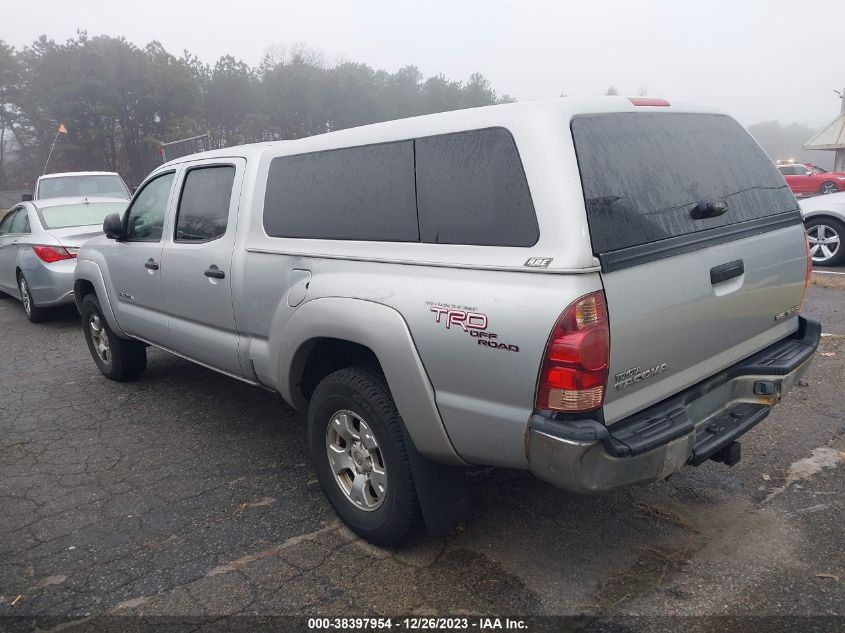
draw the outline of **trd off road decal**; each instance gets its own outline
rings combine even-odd
[[[476,340],[478,346],[494,349],[516,352],[520,351],[517,345],[500,342],[498,334],[487,331],[489,320],[486,314],[480,312],[474,307],[463,306],[434,302],[425,302],[434,315],[435,323],[445,326],[445,330],[453,330],[467,334]]]

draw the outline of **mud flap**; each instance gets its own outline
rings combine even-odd
[[[468,487],[465,468],[435,463],[419,453],[403,424],[402,433],[413,476],[419,503],[428,532],[434,537],[443,536],[468,518],[469,503],[468,498]]]

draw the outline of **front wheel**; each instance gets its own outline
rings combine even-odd
[[[821,194],[832,194],[838,192],[838,188],[836,183],[831,181],[825,181],[819,190]]]
[[[331,505],[351,530],[369,542],[381,546],[394,546],[406,539],[416,528],[420,520],[420,511],[409,460],[402,433],[401,419],[385,382],[376,372],[361,368],[347,368],[330,374],[319,383],[310,402],[308,412],[308,435],[313,464],[319,481]]]
[[[806,223],[806,229],[810,253],[814,265],[825,266],[837,266],[845,263],[845,253],[841,246],[841,241],[845,233],[845,224],[833,218],[811,218]]]
[[[110,380],[121,381],[131,380],[142,374],[146,368],[146,350],[145,345],[137,341],[120,338],[109,327],[97,298],[91,293],[83,298],[81,305],[81,317],[84,334],[89,350],[101,373]]]

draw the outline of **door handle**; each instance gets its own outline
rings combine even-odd
[[[219,269],[216,265],[211,265],[208,269],[203,272],[206,277],[218,279],[225,279],[225,273]]]
[[[744,262],[740,259],[711,268],[710,272],[711,284],[715,285],[739,276],[744,274]]]
[[[150,258],[145,264],[145,268],[146,268],[150,270],[158,270],[159,268],[159,264],[158,264],[153,260],[155,259]]]
[[[699,203],[690,211],[690,215],[693,220],[697,220],[720,216],[728,211],[728,206],[726,202],[722,201],[715,202],[703,202]]]

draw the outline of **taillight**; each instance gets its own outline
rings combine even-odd
[[[580,297],[567,307],[558,320],[548,341],[540,373],[535,403],[537,409],[571,412],[582,412],[596,409],[602,406],[606,387],[609,355],[609,329],[605,299],[602,290]]]
[[[77,249],[69,250],[59,246],[35,245],[37,246],[31,246],[36,255],[43,261],[47,263],[52,263],[63,260],[75,258]]]

